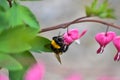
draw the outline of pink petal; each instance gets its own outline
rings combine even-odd
[[[104,32],[103,32],[101,33],[96,34],[95,38],[97,42],[101,45],[105,44],[103,42],[105,33],[104,35]]]
[[[79,33],[78,29],[72,29],[67,33],[69,33],[72,39],[75,40],[79,38]]]
[[[104,44],[107,44],[114,39],[116,35],[115,32],[110,31],[108,32],[107,33],[106,43]]]
[[[43,80],[44,72],[45,74],[45,67],[42,63],[39,63],[35,64],[29,68],[25,75],[25,80]]]
[[[115,47],[116,47],[119,52],[120,50],[120,36],[116,36],[113,40],[113,43]]]
[[[97,50],[97,54],[102,53],[103,53],[104,49],[103,45],[102,47],[101,47]]]
[[[4,75],[5,74],[0,74],[0,80],[9,80],[8,76]]]
[[[98,43],[99,43],[100,47],[97,51],[97,53],[103,53],[104,49],[105,46],[113,40],[116,35],[115,32],[110,31],[106,33],[104,32],[103,32],[96,34],[95,38]]]
[[[107,31],[107,36],[105,32],[99,33],[95,36],[96,41],[101,45],[107,46],[106,45],[111,42],[116,35],[115,32],[109,31],[108,33]]]
[[[65,79],[66,80],[83,80],[81,76],[77,74],[74,74],[70,76]]]
[[[64,41],[65,43],[69,45],[70,44],[74,41],[78,39],[83,36],[86,32],[88,30],[84,30],[79,36],[79,32],[78,29],[72,29],[70,30],[63,35]]]
[[[64,40],[65,44],[69,45],[70,44],[74,41],[70,36],[67,35],[69,34],[64,34]]]
[[[83,30],[79,36],[80,39],[83,35],[86,35],[84,34],[88,31],[87,30]]]
[[[120,52],[119,52],[115,55],[114,60],[115,61],[119,61],[120,59]]]

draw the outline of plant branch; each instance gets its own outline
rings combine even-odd
[[[86,19],[88,20],[82,20],[75,23],[89,22],[94,22],[102,24],[115,28],[120,29],[120,26],[118,25],[116,25],[112,23],[107,22],[100,20],[90,19]]]
[[[83,16],[85,17],[81,17],[69,22],[57,25],[58,26],[54,26],[42,29],[39,33],[40,33],[53,30],[61,28],[66,28],[70,26],[72,24],[73,24],[82,19],[88,18],[88,16]]]
[[[112,23],[106,22],[101,20],[91,19],[84,19],[89,17],[81,17],[83,18],[79,18],[72,21],[61,24],[54,26],[52,26],[47,28],[41,29],[41,31],[39,33],[45,32],[58,29],[62,28],[66,28],[73,24],[87,22],[94,22],[106,25],[112,27],[119,29],[120,29],[120,26],[118,25],[116,25]]]
[[[11,9],[12,6],[12,0],[7,0]]]

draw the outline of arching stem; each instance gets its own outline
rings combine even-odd
[[[116,25],[112,23],[106,22],[101,20],[93,19],[85,19],[89,17],[82,17],[84,18],[79,18],[69,22],[61,24],[54,26],[49,27],[47,28],[41,29],[41,31],[39,33],[45,32],[58,29],[62,28],[66,28],[73,24],[87,22],[93,22],[103,24],[108,26],[111,27],[115,28],[120,29],[120,26],[118,25]]]

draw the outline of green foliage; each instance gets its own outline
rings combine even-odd
[[[8,54],[10,55],[6,54],[0,53],[0,67],[3,67],[11,71],[21,70],[25,67],[27,67],[31,65],[37,61],[35,60],[33,55],[28,51],[24,51],[26,52],[22,52],[18,54]]]
[[[11,74],[15,72],[13,71],[16,70],[20,70],[17,72],[15,71],[17,73],[20,74],[24,71],[24,67],[28,67],[29,66],[33,63],[35,62],[35,60],[31,53],[28,51],[43,52],[49,52],[51,51],[50,46],[50,40],[49,40],[46,38],[42,37],[38,37],[37,35],[40,29],[39,24],[34,15],[28,8],[22,5],[21,5],[14,0],[12,4],[12,7],[9,7],[7,0],[0,0],[0,34],[0,67],[7,68],[9,71],[10,69],[11,80],[18,80],[14,77],[13,77],[15,74]],[[16,79],[12,79],[12,77],[15,78]],[[16,73],[16,77],[17,77],[17,75]],[[48,48],[47,46],[48,44]]]
[[[36,61],[34,57],[31,53],[32,52],[26,51],[24,52],[22,52],[18,54],[10,54],[13,58],[17,60],[23,67],[29,66],[35,63],[36,63]]]
[[[7,17],[5,11],[9,9],[9,4],[8,6],[7,0],[0,0],[0,21],[1,19],[0,24],[0,33],[5,29],[7,29],[9,27],[8,24],[9,23],[7,19]]]
[[[30,51],[35,52],[40,52],[38,53],[45,52],[53,52],[50,47],[50,45],[51,41],[48,39],[44,37],[38,36],[37,35],[40,30],[40,26],[39,23],[32,12],[26,7],[16,2],[18,0],[13,0],[12,5],[12,7],[10,7],[7,1],[8,0],[0,0],[0,38],[0,68],[5,68],[9,70],[9,74],[10,80],[23,80],[23,77],[25,73],[29,66],[36,62],[33,55],[30,52]],[[114,15],[114,10],[111,8],[109,8],[108,1],[106,0],[100,5],[98,5],[98,0],[94,0],[91,6],[86,6],[86,15],[89,16],[97,16],[101,18],[115,18]],[[19,0],[22,1],[36,1],[34,0]]]
[[[42,37],[38,36],[32,40],[31,43],[32,48],[29,50],[36,52],[52,52],[51,47],[50,49],[50,45],[51,41],[49,39]]]
[[[18,4],[20,3],[13,2],[11,9],[8,4],[7,0],[0,0],[0,21],[1,19],[0,24],[0,34],[3,30],[11,28],[12,26],[12,28],[17,26],[25,24],[29,26],[27,27],[30,27],[34,29],[38,29],[39,31],[40,26],[39,28],[39,24],[32,12],[26,7],[22,5]]]
[[[23,69],[19,70],[14,70],[16,71],[10,70],[9,73],[9,79],[12,80],[24,80],[24,75],[26,71],[28,68],[29,67],[24,67]]]
[[[33,55],[28,51],[26,51],[20,54],[11,54],[11,56],[17,60],[17,62],[18,60],[21,65],[22,65],[22,69],[16,70],[9,70],[9,74],[10,80],[23,80],[24,75],[26,71],[30,66],[31,65],[37,62],[35,61],[37,60],[35,60]]]
[[[29,41],[33,39],[36,35],[37,31],[36,33],[36,29],[33,29],[28,27],[24,25],[20,25],[22,26],[19,26],[5,30],[0,34],[0,52],[9,53],[7,54],[22,52],[30,49],[32,47],[29,45]]]
[[[86,6],[86,15],[89,16],[97,16],[101,18],[115,18],[114,10],[113,9],[109,7],[108,1],[106,0],[102,3],[99,5],[98,4],[98,0],[94,0],[92,4],[90,5],[92,6]]]
[[[0,0],[0,13],[1,11],[5,11],[10,8],[9,7],[7,0]]]
[[[18,25],[25,24],[29,26],[30,27],[39,29],[39,24],[35,17],[32,13],[28,8],[17,3],[14,3],[10,9],[6,12],[6,16],[8,17],[9,25],[10,27],[14,27]]]
[[[29,45],[29,41],[36,37],[37,34],[39,30],[39,24],[35,17],[32,13],[27,7],[23,6],[18,3],[17,4],[14,0],[12,5],[11,9],[8,4],[7,0],[0,0],[0,21],[1,19],[0,24],[0,52],[7,53],[17,53],[25,51],[30,49],[32,47]]]
[[[1,19],[0,24],[0,34],[5,28],[6,30],[9,26],[8,25],[9,23],[5,14],[1,12],[0,15],[0,21]]]
[[[9,70],[18,70],[22,69],[22,65],[15,59],[12,57],[12,56],[1,53],[0,54],[0,67],[3,67]]]

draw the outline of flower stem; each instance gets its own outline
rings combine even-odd
[[[109,29],[109,27],[108,25],[105,32],[105,36],[107,36],[107,33]]]
[[[102,24],[115,28],[120,29],[120,26],[118,25],[116,25],[112,23],[106,22],[101,20],[93,19],[86,19],[90,17],[85,17],[87,16],[76,19],[72,21],[61,24],[54,26],[42,29],[41,30],[39,33],[45,32],[58,29],[62,28],[66,28],[73,24],[87,22],[93,22]]]

